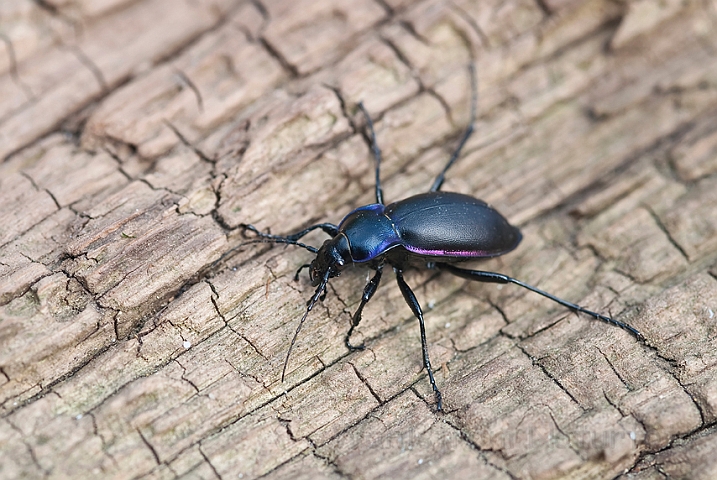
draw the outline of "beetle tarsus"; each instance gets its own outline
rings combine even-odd
[[[323,223],[310,226],[303,230],[287,236],[280,236],[262,232],[252,225],[246,224],[242,225],[245,231],[249,231],[255,234],[260,239],[259,242],[275,243],[295,245],[303,248],[313,253],[317,253],[318,249],[312,246],[297,241],[313,230],[320,229],[332,237],[338,234],[338,226],[328,223]]]
[[[348,350],[352,352],[355,351],[361,351],[365,349],[366,348],[364,344],[356,345],[351,344],[350,342],[350,338],[354,328],[353,324],[347,333],[345,337],[345,344]]]

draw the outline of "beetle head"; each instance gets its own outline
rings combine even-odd
[[[342,270],[352,262],[348,240],[342,232],[331,239],[326,240],[317,253],[317,255],[310,265],[309,275],[313,286],[317,286],[328,271],[330,277],[335,277],[339,275]]]

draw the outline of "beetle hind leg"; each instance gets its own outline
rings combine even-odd
[[[574,311],[583,313],[612,325],[619,327],[629,332],[639,340],[644,340],[643,335],[635,328],[625,323],[592,311],[573,303],[569,302],[514,278],[508,276],[500,273],[476,270],[463,269],[446,263],[436,263],[435,266],[439,269],[469,280],[491,283],[499,283],[503,284],[512,283],[538,294]]]
[[[423,362],[429,377],[429,381],[434,392],[436,400],[436,407],[437,411],[442,411],[442,395],[436,384],[429,357],[425,329],[425,325],[421,308],[414,293],[404,280],[402,270],[394,268],[396,275],[397,282],[406,302],[419,321],[422,348]]]
[[[350,351],[362,350],[366,347],[362,345],[355,346],[350,343],[350,338],[355,328],[359,325],[361,318],[363,308],[373,296],[377,289],[381,278],[383,265],[379,265],[376,269],[376,273],[365,286],[361,301],[357,309],[352,318],[352,322],[350,328],[347,333],[345,339],[345,344]]]

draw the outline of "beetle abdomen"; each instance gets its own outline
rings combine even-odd
[[[490,257],[504,254],[516,248],[522,238],[520,231],[509,223],[501,214],[484,202],[473,197],[457,193],[440,191],[420,194],[386,206],[385,215],[391,219],[405,249],[419,255],[446,257]]]

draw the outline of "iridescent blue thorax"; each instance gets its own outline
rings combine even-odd
[[[380,204],[370,204],[356,209],[346,216],[339,225],[339,234],[343,233],[349,241],[351,255],[354,262],[359,263],[370,261],[401,242],[400,237],[392,221],[385,214],[385,206]]]

